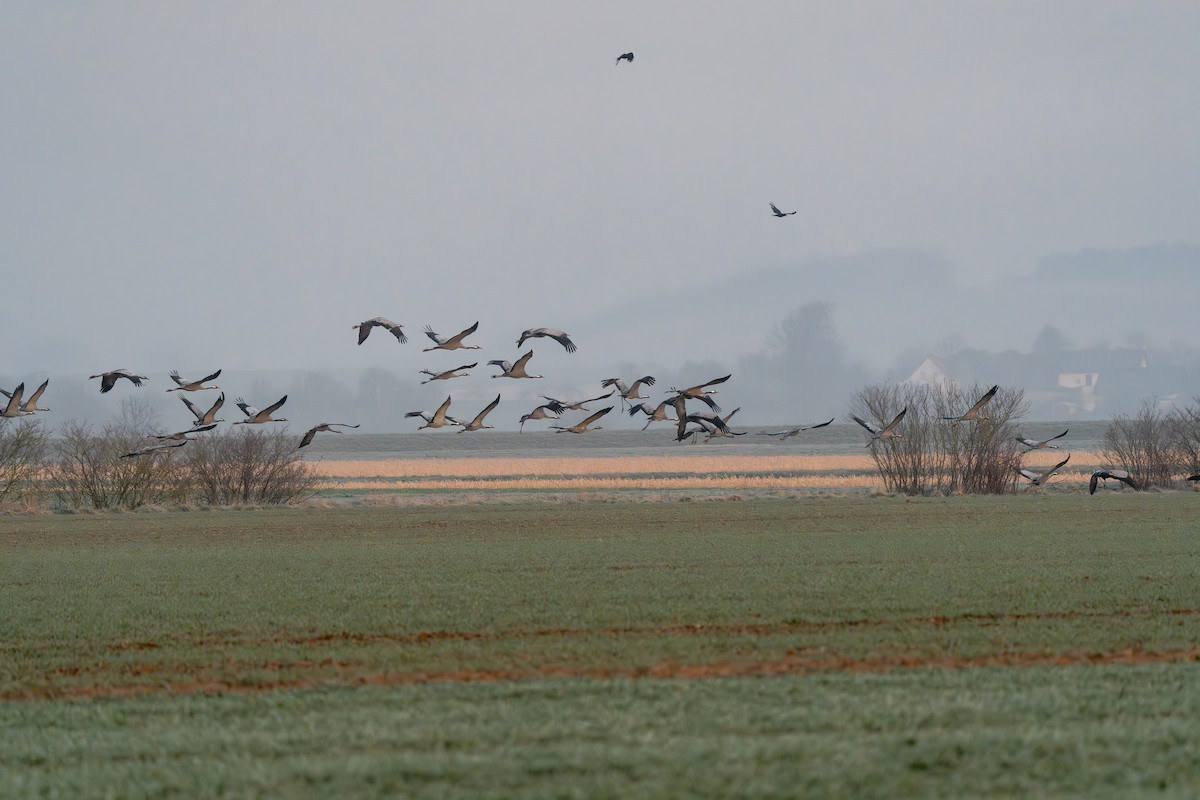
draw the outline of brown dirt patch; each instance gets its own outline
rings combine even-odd
[[[565,678],[588,679],[700,678],[742,675],[795,675],[825,671],[887,672],[894,669],[1059,666],[1086,664],[1138,664],[1200,661],[1200,647],[1165,651],[1146,651],[1138,647],[1102,652],[1003,652],[967,658],[908,652],[878,654],[865,658],[851,658],[822,651],[792,649],[781,659],[767,661],[748,659],[710,663],[667,662],[636,668],[595,668],[584,666],[534,666],[491,670],[421,671],[376,671],[352,659],[314,658],[257,661],[227,657],[204,663],[165,660],[115,664],[105,661],[63,666],[46,675],[45,682],[0,694],[0,700],[58,699],[208,692],[302,689],[319,686],[398,685],[432,682],[466,682]],[[1073,610],[1021,614],[944,616],[753,623],[508,630],[491,632],[438,630],[391,634],[340,631],[305,636],[264,639],[208,638],[187,643],[193,648],[254,648],[287,645],[315,648],[347,643],[366,646],[380,643],[419,646],[443,642],[560,637],[774,636],[853,628],[1008,624],[1042,620],[1200,614],[1200,608],[1137,609],[1103,611]],[[112,652],[151,651],[172,647],[171,642],[121,640],[109,646]]]
[[[284,644],[303,646],[329,644],[334,642],[412,644],[448,641],[479,640],[506,640],[543,637],[624,636],[746,635],[760,636],[818,632],[845,628],[886,627],[946,626],[960,624],[1042,621],[1059,619],[1114,618],[1167,615],[1200,615],[1200,608],[1175,609],[1121,609],[1109,611],[1066,610],[1062,611],[1006,614],[976,614],[899,618],[871,618],[844,620],[801,620],[777,623],[702,624],[658,626],[614,626],[587,628],[516,629],[492,632],[462,631],[422,631],[413,633],[373,634],[342,631],[303,637],[284,637],[269,639],[205,638],[191,643],[198,647],[265,646]],[[114,645],[114,649],[131,649],[123,645]]]
[[[489,670],[460,670],[441,672],[355,672],[353,666],[330,660],[320,661],[272,662],[256,666],[258,673],[252,682],[240,683],[201,674],[189,674],[182,664],[160,671],[177,673],[175,678],[134,685],[85,684],[56,689],[34,689],[0,696],[1,700],[78,699],[259,691],[296,690],[336,686],[396,686],[432,683],[521,681],[539,679],[578,679],[607,680],[671,679],[684,680],[741,676],[792,676],[834,671],[882,673],[900,669],[946,669],[1056,667],[1121,664],[1131,665],[1200,662],[1200,647],[1163,651],[1147,651],[1134,647],[1111,651],[1079,651],[1062,653],[1012,652],[969,658],[902,655],[856,659],[795,653],[774,661],[690,663],[667,662],[631,669],[565,668],[561,667]],[[311,670],[319,667],[325,670],[320,677],[272,679],[268,673]]]

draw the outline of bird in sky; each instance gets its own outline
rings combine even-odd
[[[1068,456],[1057,464],[1045,472],[1040,473],[1024,468],[1016,468],[1017,472],[1030,481],[1030,488],[1043,485],[1053,476],[1058,474],[1058,470],[1068,463],[1071,457],[1069,453]]]
[[[30,414],[41,411],[50,411],[50,409],[36,406],[38,401],[48,386],[49,379],[46,379],[29,397],[19,404],[20,411]],[[0,394],[7,398],[11,398],[13,393],[6,390],[0,389]]]
[[[421,381],[422,385],[438,380],[447,380],[460,377],[467,377],[466,373],[461,371],[472,369],[476,367],[478,362],[472,364],[459,366],[449,370],[439,373],[435,373],[429,370],[425,369],[420,370],[419,373],[431,376],[428,380]]]
[[[628,412],[631,417],[635,416],[638,413],[644,413],[648,418],[646,423],[642,429],[643,431],[647,429],[651,423],[659,421],[676,422],[676,418],[668,415],[668,409],[673,407],[671,400],[667,400],[660,403],[656,406],[652,406],[644,401],[635,405],[631,405]]]
[[[1095,494],[1098,484],[1104,480],[1104,485],[1107,489],[1107,479],[1113,479],[1126,484],[1136,491],[1140,488],[1137,483],[1133,480],[1128,471],[1121,469],[1101,469],[1093,472],[1089,481],[1089,494]]]
[[[393,334],[400,343],[406,343],[408,339],[406,335],[402,330],[403,326],[386,318],[378,316],[352,326],[352,329],[358,329],[358,345],[362,345],[366,340],[374,327],[381,327]]]
[[[101,386],[100,391],[102,394],[110,391],[119,379],[123,378],[127,379],[139,388],[144,380],[150,380],[147,376],[138,375],[127,369],[118,369],[89,376],[89,379],[101,378]]]
[[[634,59],[634,52],[627,52],[620,55],[616,58],[615,64],[619,65],[622,60],[632,63]]]
[[[225,401],[225,396],[223,392],[221,394],[211,407],[205,412],[201,412],[189,399],[180,394],[179,397],[196,419],[195,426],[205,425],[225,421],[216,418],[216,414],[223,405]]]
[[[894,430],[904,417],[907,411],[907,406],[889,423],[881,429],[871,424],[856,416],[852,415],[852,419],[866,429],[871,435],[871,439],[867,446],[873,445],[875,441],[883,439],[900,438],[902,435]]]
[[[218,386],[204,386],[203,384],[208,381],[214,380],[222,373],[219,368],[217,371],[207,376],[197,380],[187,380],[182,378],[177,370],[170,373],[171,379],[178,385],[174,388],[164,390],[168,392],[179,391],[184,391],[189,392],[222,388]]]
[[[741,436],[746,434],[746,431],[735,432],[728,425],[732,418],[740,411],[740,406],[719,419],[724,423],[724,427],[716,425],[714,420],[708,417],[709,412],[699,412],[691,415],[699,419],[700,428],[707,433],[705,441],[715,438]]]
[[[562,406],[564,410],[576,410],[591,411],[586,406],[587,403],[597,401],[608,398],[614,393],[614,389],[603,395],[585,400],[575,401],[566,401],[542,395],[541,397],[549,402],[558,404]]]
[[[188,439],[187,433],[196,433],[208,431],[213,429],[217,426],[215,422],[207,425],[194,427],[185,431],[176,432],[171,434],[159,435],[153,437],[160,440],[174,440],[179,441]]]
[[[1055,436],[1042,440],[1034,440],[1022,437],[1014,437],[1015,440],[1021,443],[1031,450],[1044,449],[1059,449],[1059,446],[1049,443],[1067,435],[1068,429]]]
[[[796,214],[798,211],[785,212],[781,211],[773,202],[769,204],[773,215],[777,218],[782,218],[787,216]]]
[[[443,338],[433,331],[432,326],[426,326],[425,331],[426,335],[435,343],[435,347],[424,348],[423,352],[441,349],[445,350],[468,349],[482,349],[477,345],[465,345],[463,340],[478,329],[479,324],[477,320],[472,326],[449,338]]]
[[[235,402],[247,417],[247,419],[233,422],[233,424],[261,424],[269,422],[287,422],[287,418],[275,418],[271,415],[286,403],[288,397],[286,393],[281,399],[261,410],[249,405],[239,396]]]
[[[151,446],[127,453],[118,457],[123,458],[131,458],[158,452],[167,451],[176,448],[182,447],[188,443],[191,439],[185,438],[183,440],[171,443]]]
[[[549,426],[556,429],[556,433],[568,432],[577,434],[581,434],[593,430],[600,430],[601,426],[589,427],[594,422],[612,411],[613,406],[608,406],[592,414],[573,426],[567,427],[553,425]]]
[[[423,411],[406,412],[405,417],[420,417],[425,420],[426,424],[419,427],[418,430],[429,428],[439,428],[448,425],[462,426],[466,424],[448,415],[447,411],[451,403],[451,396],[447,397],[434,413],[430,415]]]
[[[639,394],[639,389],[642,385],[651,386],[655,384],[656,380],[654,377],[646,375],[636,380],[628,387],[621,378],[608,378],[601,381],[603,387],[613,386],[625,402],[631,402],[636,399],[648,399],[644,396]]]
[[[570,338],[565,332],[555,329],[542,327],[527,329],[522,333],[517,341],[517,348],[521,347],[527,339],[531,338],[544,337],[552,338],[561,344],[568,353],[576,352],[577,348]]]
[[[552,401],[546,404],[540,405],[535,408],[528,414],[523,415],[519,421],[519,430],[523,433],[523,426],[526,421],[548,419],[559,419],[561,414],[565,410],[564,406],[556,402]]]
[[[490,403],[469,423],[460,428],[458,432],[476,431],[485,428],[493,428],[494,426],[484,424],[484,420],[489,413],[497,406],[501,398],[499,393],[496,398]]]
[[[825,427],[831,424],[835,418],[831,418],[829,421],[822,423],[812,425],[793,428],[787,430],[771,432],[760,432],[760,435],[778,436],[780,442],[797,435],[802,432]]]
[[[998,385],[994,385],[981,397],[964,414],[957,416],[943,416],[942,420],[951,421],[956,423],[962,421],[988,419],[980,413],[984,406],[994,397],[998,390]]]
[[[22,409],[22,398],[24,391],[24,384],[22,381],[9,395],[9,401],[0,412],[0,417],[5,418],[14,418],[24,416],[31,413]]]
[[[705,382],[705,383],[679,390],[674,387],[670,388],[670,392],[688,399],[694,399],[699,400],[707,404],[713,412],[718,412],[722,411],[720,407],[710,396],[718,391],[707,389],[707,387],[724,383],[730,379],[731,374],[725,376]]]
[[[297,449],[303,448],[311,443],[318,432],[331,432],[343,435],[344,431],[334,429],[339,427],[352,428],[358,428],[360,424],[322,423],[311,428],[305,433],[300,442]]]
[[[533,354],[532,349],[523,355],[515,362],[511,363],[505,360],[492,360],[487,363],[499,367],[503,370],[501,374],[490,376],[493,378],[543,378],[542,375],[534,374],[530,374],[526,371],[526,367]]]
[[[728,420],[741,409],[739,407],[724,418],[711,411],[701,411],[682,414],[677,421],[676,441],[683,441],[690,438],[694,444],[700,434],[707,434],[706,442],[715,436],[742,436],[746,432],[733,432],[728,426]],[[678,397],[673,401],[678,414],[684,398]],[[693,428],[687,428],[687,422],[695,423],[697,427]]]

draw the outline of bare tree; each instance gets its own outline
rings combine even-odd
[[[1175,475],[1185,468],[1187,458],[1179,440],[1180,419],[1160,406],[1154,398],[1144,399],[1138,411],[1132,415],[1120,414],[1114,417],[1105,432],[1102,455],[1108,467],[1127,470],[1138,485],[1144,488],[1155,486],[1166,488],[1171,486]]]
[[[190,447],[185,462],[193,480],[197,499],[208,505],[281,504],[303,499],[311,495],[316,485],[316,477],[307,467],[297,452],[295,438],[283,431],[240,430],[236,432],[225,432],[195,440]]]
[[[134,509],[150,504],[185,500],[187,492],[184,474],[180,472],[178,454],[174,449],[135,458],[121,457],[146,445],[146,433],[129,423],[109,423],[98,434],[87,424],[70,421],[59,433],[54,445],[55,458],[48,469],[50,490],[60,503],[68,507],[88,507],[99,510]]]
[[[26,419],[15,421],[7,419],[0,420],[0,501],[16,498],[33,504],[40,493],[38,481],[39,475],[43,468],[49,437],[41,421]]]
[[[1172,410],[1167,423],[1171,429],[1170,437],[1175,446],[1178,460],[1177,466],[1188,475],[1200,474],[1200,397],[1195,397],[1189,406]]]
[[[981,493],[1000,494],[1014,492],[1021,452],[1015,440],[1016,425],[1029,406],[1022,390],[1001,388],[987,406],[984,419],[956,424],[944,421],[942,417],[955,415],[971,405],[984,391],[979,385],[962,388],[952,385],[921,385],[904,383],[895,385],[871,385],[857,392],[852,402],[852,414],[869,420],[889,421],[907,407],[907,414],[898,430],[900,437],[875,442],[870,445],[871,455],[887,490],[912,495]]]

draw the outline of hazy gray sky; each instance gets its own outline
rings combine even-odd
[[[982,285],[1030,273],[1047,252],[1197,240],[1200,125],[1200,4],[1185,2],[750,2],[299,3],[289,2],[7,3],[0,38],[0,157],[4,160],[0,242],[7,284],[5,374],[30,370],[319,368],[336,365],[451,366],[452,354],[428,365],[419,352],[425,323],[450,334],[479,319],[487,358],[512,357],[518,331],[534,324],[566,328],[648,291],[723,280],[756,267],[881,248],[914,247],[945,255],[963,283]],[[404,348],[355,348],[351,324],[377,314],[405,323],[415,338]],[[718,320],[700,319],[661,342],[665,351],[739,339]],[[579,358],[601,365],[638,359],[581,340]],[[771,287],[750,287],[729,302],[745,306]],[[768,215],[768,201],[800,213],[781,221]],[[811,299],[829,300],[814,274]],[[616,55],[632,50],[636,61],[614,66]]]

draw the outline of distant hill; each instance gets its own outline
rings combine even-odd
[[[1200,273],[1200,246],[1180,243],[1154,245],[1115,250],[1090,248],[1071,253],[1052,254],[1042,258],[1033,276],[1039,281],[1069,282],[1168,282],[1195,279]]]

